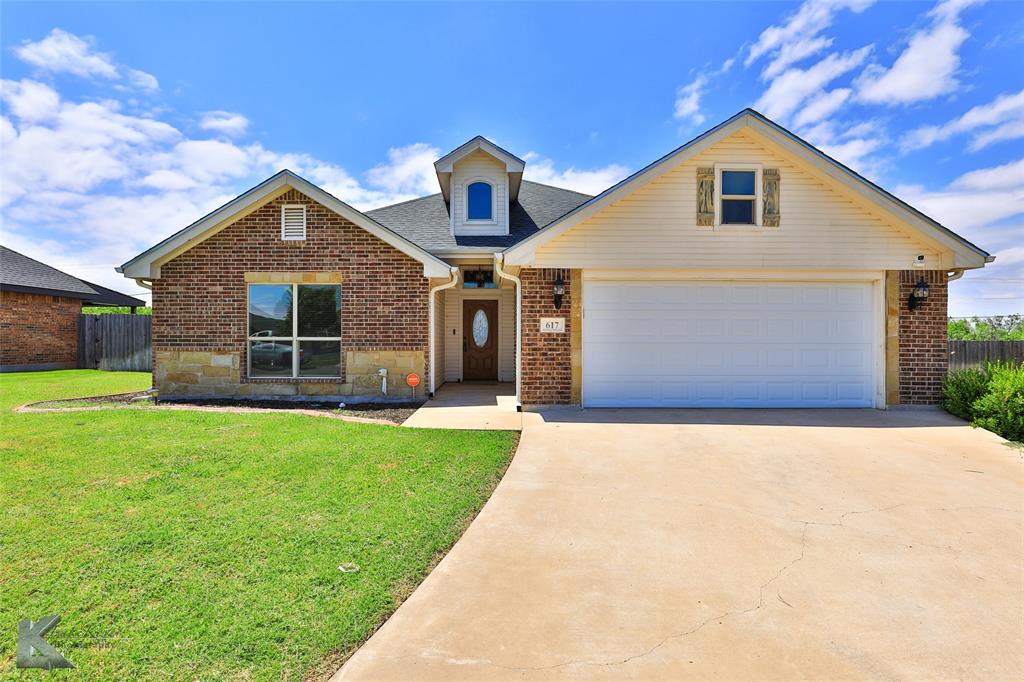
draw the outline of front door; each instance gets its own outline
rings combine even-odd
[[[497,380],[498,376],[498,300],[463,300],[463,379],[468,381],[481,380]]]

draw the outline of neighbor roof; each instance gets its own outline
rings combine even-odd
[[[949,248],[963,258],[963,268],[977,268],[995,259],[990,254],[898,198],[753,109],[747,108],[628,177],[552,222],[541,231],[507,249],[505,253],[506,262],[515,265],[529,265],[538,246],[551,240],[597,212],[664,174],[684,161],[744,127],[750,127],[788,151],[807,161],[822,173],[850,188],[865,199],[903,220],[922,233]]]
[[[487,236],[452,236],[448,210],[441,193],[367,211],[368,216],[423,248],[434,253],[442,253],[469,247],[507,248],[533,235],[550,222],[590,200],[590,195],[539,183],[523,180],[518,200],[510,206],[509,235]]]
[[[144,301],[110,289],[86,282],[6,247],[0,245],[0,290],[50,295],[81,299],[87,304],[137,307],[147,305]]]

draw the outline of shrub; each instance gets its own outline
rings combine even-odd
[[[951,372],[944,378],[944,397],[943,406],[949,413],[969,421],[973,419],[972,405],[987,392],[990,379],[988,369],[968,368]]]
[[[1008,364],[993,365],[989,368],[990,378],[987,392],[976,400],[972,406],[973,415],[972,424],[992,431],[1009,440],[1024,441],[1024,365],[1016,367]]]
[[[954,371],[947,376],[944,382],[944,408],[950,413],[970,421],[973,426],[985,428],[1009,440],[1024,442],[1024,364],[1002,363],[990,363],[983,369],[969,369]]]

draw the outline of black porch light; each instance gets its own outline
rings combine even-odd
[[[929,295],[929,286],[922,278],[914,287],[908,299],[908,307],[911,311],[915,310],[922,305]]]
[[[562,304],[562,300],[565,293],[565,284],[561,276],[558,276],[555,280],[553,286],[553,299],[554,305],[557,310],[560,310]]]

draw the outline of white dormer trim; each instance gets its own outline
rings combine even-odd
[[[517,200],[525,165],[525,161],[496,145],[483,137],[478,135],[454,150],[439,159],[434,163],[435,169],[445,202],[451,204],[451,181],[454,165],[467,156],[479,150],[491,156],[503,164],[509,180],[508,195],[511,204]]]

